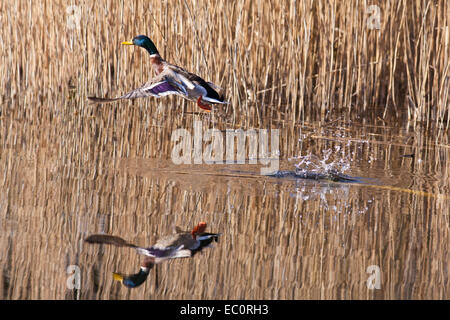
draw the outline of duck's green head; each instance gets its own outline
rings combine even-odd
[[[113,276],[114,280],[121,282],[125,286],[129,288],[134,288],[138,287],[144,283],[147,278],[149,274],[149,270],[141,269],[138,273],[131,275],[123,275],[119,273],[113,273]]]
[[[123,43],[121,44],[128,45],[135,45],[141,47],[145,49],[149,52],[150,55],[156,54],[160,54],[159,53],[155,45],[152,41],[151,39],[144,35],[139,35],[135,37],[134,37],[132,41],[121,42]]]
[[[115,280],[122,282],[123,285],[129,288],[135,288],[141,285],[147,278],[151,269],[154,267],[155,263],[155,258],[146,256],[142,264],[138,273],[130,275],[123,275],[119,273],[113,273],[113,276]]]

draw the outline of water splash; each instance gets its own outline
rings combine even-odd
[[[315,155],[311,153],[305,156],[301,156],[297,158],[298,163],[294,164],[296,169],[295,168],[296,175],[306,175],[311,173],[315,173],[319,175],[332,176],[336,176],[345,175],[346,171],[350,168],[350,161],[345,158],[339,158],[334,160],[330,159],[330,158],[334,150],[335,153],[339,152],[340,147],[336,147],[335,150],[332,149],[324,150],[322,159]]]
[[[357,181],[352,177],[346,175],[346,173],[350,167],[350,160],[345,157],[340,157],[335,160],[331,159],[333,154],[339,153],[341,147],[336,147],[333,149],[328,149],[323,151],[323,155],[321,158],[311,153],[305,156],[296,157],[288,159],[289,162],[294,162],[295,171],[279,171],[274,175],[279,177],[292,176],[299,178],[319,180],[324,180],[339,181],[343,182],[348,181]]]

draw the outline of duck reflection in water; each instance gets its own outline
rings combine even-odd
[[[175,227],[175,233],[161,237],[153,246],[148,248],[140,247],[116,236],[101,234],[95,234],[91,235],[84,240],[88,243],[105,244],[114,245],[120,247],[128,247],[136,249],[138,254],[146,256],[138,273],[130,275],[125,275],[118,273],[113,273],[114,279],[122,282],[123,285],[129,288],[135,288],[141,285],[147,278],[151,269],[158,263],[170,259],[191,257],[205,248],[210,246],[212,242],[218,242],[220,234],[216,233],[209,233],[205,232],[207,224],[205,222],[201,222],[190,231],[183,231],[180,227]]]

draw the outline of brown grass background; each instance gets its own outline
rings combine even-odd
[[[291,123],[307,120],[327,120],[343,115],[351,119],[351,112],[370,118],[394,116],[447,128],[449,124],[450,8],[448,1],[365,1],[238,1],[231,3],[223,1],[123,1],[73,2],[81,12],[75,29],[68,28],[74,12],[67,9],[70,3],[59,1],[29,2],[2,1],[1,8],[1,65],[0,84],[2,103],[8,106],[21,115],[30,113],[26,106],[37,100],[40,107],[38,112],[54,114],[66,100],[70,85],[75,86],[77,111],[86,113],[86,96],[122,93],[143,83],[152,76],[145,50],[134,50],[119,45],[140,33],[150,36],[166,59],[226,88],[232,110],[232,120],[247,126],[267,125],[275,120]],[[375,18],[368,5],[378,5],[380,17],[380,29],[371,29],[367,26]],[[186,106],[177,99],[175,104]]]

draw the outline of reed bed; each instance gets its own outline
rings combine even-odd
[[[7,0],[0,3],[1,39],[0,51],[1,61],[0,88],[4,116],[12,112],[15,116],[40,119],[58,116],[73,89],[73,108],[83,116],[90,112],[86,104],[86,95],[115,95],[140,85],[152,75],[145,52],[121,47],[120,42],[139,34],[147,34],[153,39],[165,58],[223,86],[231,103],[230,110],[232,121],[246,126],[267,126],[275,120],[297,123],[307,120],[332,120],[339,116],[350,117],[357,114],[368,119],[394,117],[449,129],[450,6],[449,1],[343,1],[206,1],[100,1],[93,3],[86,1],[65,2],[61,1],[32,2]],[[179,99],[151,100],[138,103],[161,108],[192,108]]]

